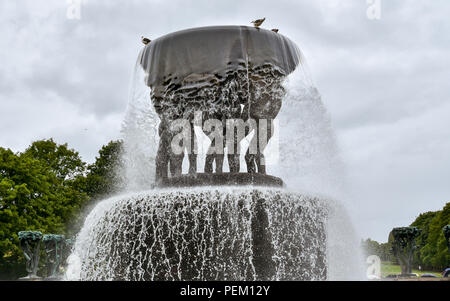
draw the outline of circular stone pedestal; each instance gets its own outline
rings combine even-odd
[[[211,186],[250,186],[273,187],[284,187],[283,181],[280,178],[268,175],[257,173],[199,173],[192,175],[185,175],[162,179],[161,183],[157,186],[166,188],[169,187],[188,187]]]

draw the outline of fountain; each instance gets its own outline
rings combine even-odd
[[[20,278],[19,280],[24,281],[49,280],[61,280],[60,266],[65,264],[70,252],[72,244],[72,239],[65,239],[65,235],[53,234],[44,234],[39,231],[20,231],[18,234],[20,245],[26,261],[26,271],[28,272],[28,276]],[[45,264],[43,266],[45,271],[41,271],[41,273],[44,278],[37,276],[39,268],[41,249],[41,243],[43,243],[46,255],[44,259]]]
[[[22,280],[33,279],[39,279],[37,272],[39,264],[40,250],[40,245],[42,237],[42,233],[38,231],[22,231],[18,233],[18,235],[21,249],[23,250],[26,261],[26,271],[28,272],[28,276],[21,278]]]
[[[281,178],[267,174],[265,151],[275,134],[276,120],[289,93],[285,87],[286,77],[303,64],[303,58],[297,46],[285,36],[268,30],[244,26],[215,26],[184,30],[161,37],[146,45],[139,55],[137,67],[144,75],[136,81],[151,88],[150,98],[143,92],[133,91],[124,127],[129,193],[100,202],[87,218],[76,240],[66,275],[67,279],[96,280],[321,280],[337,278],[337,266],[354,267],[347,263],[341,243],[348,245],[342,234],[330,231],[330,221],[342,225],[339,205],[330,198],[287,190],[286,185]],[[199,171],[199,146],[206,140],[210,141],[204,159],[203,170]],[[310,89],[307,94],[314,100],[318,90]],[[242,145],[246,140],[250,146],[244,153]],[[296,171],[294,161],[286,170]],[[187,167],[183,168],[184,158],[188,160]],[[331,250],[340,257],[334,260]],[[289,143],[299,143],[294,137]],[[357,275],[354,270],[346,276]]]

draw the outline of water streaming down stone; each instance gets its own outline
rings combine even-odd
[[[80,235],[91,238],[83,245],[78,245],[82,260],[78,278],[87,280],[291,280],[326,279],[325,244],[325,227],[327,211],[324,203],[320,199],[287,193],[283,190],[228,187],[212,187],[210,188],[182,189],[178,191],[162,190],[153,191],[115,200],[104,211],[92,213],[86,221],[96,226],[83,229]]]
[[[332,130],[318,92],[311,82],[298,47],[284,36],[265,30],[239,26],[222,26],[191,29],[171,34],[153,41],[140,53],[136,66],[136,73],[124,124],[124,135],[127,184],[130,193],[100,202],[87,218],[78,236],[66,275],[67,279],[98,280],[332,280],[359,279],[361,274],[356,239],[351,230],[351,224],[341,205],[332,198],[343,198],[341,179],[342,171]],[[264,113],[265,104],[270,106],[269,113],[278,112],[279,135],[271,138],[280,142],[278,164],[267,166],[268,170],[283,179],[287,187],[280,187],[279,181],[270,182],[266,175],[260,183],[247,174],[202,174],[164,179],[165,186],[183,183],[198,183],[200,178],[212,186],[185,188],[157,188],[139,193],[132,192],[152,188],[157,178],[158,127],[161,119],[173,119],[181,110],[183,118],[199,109],[211,115],[214,110],[227,117],[236,118],[231,108],[244,107],[240,115]],[[288,83],[283,80],[297,67],[295,78]],[[283,107],[274,110],[273,100],[283,99]],[[152,107],[146,85],[151,87]],[[272,187],[263,187],[264,181]],[[269,145],[267,152],[273,151]]]

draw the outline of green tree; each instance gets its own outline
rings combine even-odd
[[[24,260],[19,245],[17,233],[24,230],[33,230],[45,233],[57,233],[71,236],[78,231],[81,226],[84,215],[89,207],[89,200],[102,198],[116,193],[122,189],[123,164],[121,160],[122,141],[113,141],[102,147],[95,162],[87,167],[76,151],[69,148],[67,144],[58,145],[53,139],[34,141],[23,153],[14,153],[10,150],[0,148],[0,279],[16,279],[24,274]]]
[[[60,185],[64,188],[64,195],[72,204],[76,204],[76,208],[68,208],[69,214],[65,219],[66,228],[68,236],[72,236],[78,231],[82,221],[83,215],[79,214],[88,202],[87,182],[86,175],[87,171],[86,164],[81,158],[78,152],[73,149],[69,148],[67,144],[58,144],[52,139],[44,139],[32,143],[22,155],[41,161],[50,171],[54,173],[58,180]]]
[[[446,225],[450,223],[450,203],[447,203],[442,210],[435,212],[428,212],[420,215],[411,225],[417,227],[422,230],[422,232],[418,239],[418,243],[420,247],[415,256],[415,264],[428,268],[437,270],[441,270],[450,266],[450,255],[448,251],[445,237],[442,228]]]
[[[429,228],[429,234],[427,240],[427,244],[423,247],[422,252],[423,261],[426,266],[432,267],[436,269],[442,269],[447,267],[450,263],[450,255],[448,252],[446,240],[443,232],[442,228],[450,222],[450,203],[447,203],[443,210],[439,211],[433,219],[431,220]]]
[[[372,240],[369,238],[364,241],[362,241],[362,248],[366,257],[372,255],[376,255],[380,257],[379,255],[380,253],[380,244],[376,241]]]
[[[79,153],[72,149],[69,149],[67,144],[58,145],[51,139],[47,140],[41,140],[33,142],[29,148],[24,153],[24,155],[30,156],[35,159],[45,162],[47,165],[61,181],[65,182],[74,180],[78,177],[83,176],[86,170],[86,165],[79,156]]]
[[[416,227],[423,230],[417,239],[417,244],[418,248],[415,252],[414,257],[414,265],[417,266],[427,267],[429,268],[432,266],[427,266],[423,261],[422,255],[423,249],[427,244],[430,231],[430,226],[431,222],[438,212],[427,212],[419,215],[416,219],[410,226]]]
[[[96,199],[104,198],[117,193],[123,189],[123,171],[124,165],[122,158],[123,144],[121,140],[116,141],[111,141],[100,149],[99,154],[94,163],[88,166],[88,172],[86,180],[87,184],[87,192],[91,198]]]
[[[33,230],[45,233],[56,233],[67,234],[67,223],[76,218],[80,209],[88,199],[87,194],[81,189],[84,185],[83,174],[85,164],[81,160],[76,152],[67,148],[67,145],[58,146],[51,140],[36,141],[23,153],[16,154],[9,150],[0,148],[0,278],[15,279],[24,272],[24,261],[21,250],[19,248],[17,233],[24,230]]]
[[[364,241],[362,241],[361,245],[365,256],[376,255],[383,261],[392,261],[391,248],[391,243],[380,243],[369,238]]]
[[[58,178],[39,161],[26,156],[17,155],[10,151],[0,148],[0,260],[0,268],[11,272],[15,263],[24,264],[18,245],[17,232],[24,230],[36,230],[51,233],[64,232],[64,218],[68,216],[72,205],[68,203],[65,191],[60,188]]]

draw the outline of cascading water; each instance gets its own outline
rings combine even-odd
[[[327,214],[326,204],[319,199],[287,193],[283,190],[230,187],[212,187],[206,188],[172,190],[157,190],[109,200],[107,207],[99,207],[100,212],[93,212],[88,218],[86,222],[95,226],[83,228],[80,236],[91,238],[80,242],[78,248],[84,261],[77,273],[76,278],[88,280],[254,280],[258,279],[277,280],[304,279],[323,279],[326,274],[325,253],[325,222]],[[273,243],[273,249],[258,248],[266,243],[267,238]]]
[[[155,180],[155,165],[158,140],[158,126],[160,120],[154,109],[150,104],[148,99],[149,93],[144,83],[146,79],[146,75],[140,64],[142,59],[143,51],[141,51],[138,56],[134,69],[129,92],[129,99],[124,120],[122,126],[123,143],[124,147],[122,156],[124,163],[124,168],[121,172],[125,174],[123,186],[128,191],[138,191],[152,186]]]
[[[288,41],[277,49],[280,36],[264,33],[265,41],[282,53],[272,57],[272,63],[290,69],[293,61],[301,66],[283,86],[286,92],[280,112],[276,119],[276,133],[266,151],[266,157],[271,157],[270,152],[279,152],[278,161],[267,166],[268,171],[282,178],[288,187],[216,186],[189,188],[154,188],[160,118],[151,105],[148,88],[143,83],[156,83],[158,75],[171,73],[172,79],[163,78],[170,83],[174,79],[185,88],[186,74],[193,73],[195,56],[189,53],[176,57],[178,64],[164,59],[162,66],[154,62],[155,53],[161,53],[167,40],[146,48],[139,55],[123,129],[125,150],[124,155],[127,193],[101,202],[90,213],[77,237],[66,275],[68,280],[331,280],[362,279],[362,264],[357,240],[343,205],[334,200],[344,198],[342,166],[331,126],[318,92],[311,81],[299,50]],[[235,33],[234,28],[219,28],[225,33],[221,40],[221,53],[213,52],[208,62],[200,62],[201,67],[213,69],[222,86],[219,90],[215,89],[216,81],[211,81],[210,94],[216,97],[220,91],[220,101],[228,101],[242,82],[249,81],[249,74],[256,74],[253,69],[249,73],[249,63],[241,64],[240,53],[245,51],[245,58],[253,59],[253,63],[268,55],[266,50],[263,56],[255,51],[262,47],[257,36],[262,34],[239,26]],[[232,71],[234,62],[245,69],[247,76],[243,81],[220,72],[216,67],[223,65]],[[176,39],[169,49],[177,55],[177,48],[183,48],[183,44],[199,38],[192,34],[208,32],[206,28],[190,31],[189,39]],[[273,95],[275,88],[266,82],[252,94]],[[152,87],[152,95],[158,94],[164,100],[177,98],[157,87]],[[198,144],[208,145],[208,139],[199,139]],[[226,52],[228,44],[232,45],[230,53]],[[166,68],[165,72],[157,72],[157,68]],[[244,98],[251,94],[248,86]],[[279,150],[272,147],[278,140]],[[197,95],[183,99],[198,99]],[[201,93],[209,90],[202,86]],[[148,60],[149,65],[141,67]],[[203,74],[202,78],[212,79]],[[232,78],[227,81],[220,78]]]

